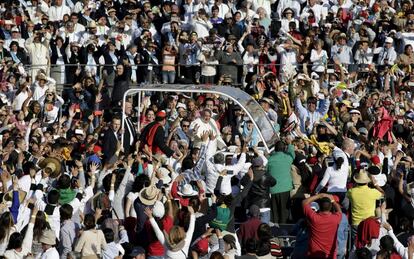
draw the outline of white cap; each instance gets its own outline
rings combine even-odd
[[[386,37],[385,43],[391,43],[392,44],[393,43],[393,39],[390,37]]]
[[[177,110],[179,108],[187,109],[186,105],[184,103],[179,102],[179,104],[178,102],[176,106]]]
[[[164,216],[165,212],[165,208],[163,203],[159,201],[156,201],[153,207],[153,211],[152,213],[155,218],[162,218]]]

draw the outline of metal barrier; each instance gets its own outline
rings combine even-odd
[[[74,67],[78,67],[83,70],[88,67],[95,67],[97,72],[95,76],[101,77],[100,76],[105,67],[111,67],[115,68],[116,65],[108,64],[98,64],[94,65],[82,64],[62,64],[42,65],[36,64],[38,65],[28,65],[24,66],[27,73],[32,69],[43,69],[46,67],[48,71],[51,68],[56,68],[64,66],[65,68]],[[182,69],[187,69],[192,67],[196,67],[197,69],[201,69],[203,65],[202,64],[188,65],[184,65],[177,64],[173,65],[165,65],[169,67],[175,66],[176,76],[176,84],[178,79],[179,79],[183,76]],[[256,71],[260,68],[264,67],[266,72],[271,71],[272,68],[276,68],[279,72],[281,67],[286,66],[283,64],[271,64],[255,64],[254,66]],[[240,65],[233,65],[237,69],[238,77],[239,81],[245,76],[242,71],[243,67],[252,66],[249,64],[244,64]],[[311,64],[304,64],[300,63],[294,65],[297,71],[303,70],[304,66],[306,66],[309,74],[312,72],[310,69]],[[159,73],[155,75],[161,78],[162,72],[162,68],[165,64],[151,64],[152,67],[156,67],[160,69]],[[325,73],[332,73],[332,69],[335,68],[335,64],[327,64],[325,67]],[[57,87],[62,89],[67,88],[73,85],[69,83],[60,83],[56,83]],[[227,67],[232,65],[225,64],[208,64],[207,66],[214,67],[219,70],[221,67],[225,66]],[[132,66],[135,71],[141,69],[139,68],[148,67],[148,64],[137,64]],[[353,66],[354,70],[362,66],[366,66],[367,65],[350,64],[347,66]],[[231,84],[241,86],[243,82],[234,82]],[[148,82],[151,83],[162,83],[162,79],[157,82]],[[132,83],[132,86],[140,85],[140,83]],[[359,72],[367,72],[365,69],[365,71],[359,70]],[[216,77],[219,73],[219,71],[216,71]],[[178,83],[183,84],[183,81]],[[378,65],[373,64],[377,67]],[[217,80],[214,82],[217,83]]]

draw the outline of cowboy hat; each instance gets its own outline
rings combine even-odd
[[[95,21],[91,21],[88,25],[88,28],[97,28],[96,22]]]
[[[53,230],[44,230],[42,233],[42,234],[39,239],[39,242],[43,244],[49,245],[53,245],[52,246],[56,244],[56,238],[55,234]]]
[[[364,170],[360,170],[360,171],[356,173],[353,177],[353,178],[356,183],[362,184],[366,184],[371,182],[371,181],[370,177],[369,177],[367,172]]]
[[[186,197],[197,196],[198,194],[198,192],[194,190],[191,184],[185,184],[181,189],[181,191],[177,192],[180,196]]]
[[[42,169],[48,168],[51,170],[50,177],[52,178],[56,178],[61,172],[61,165],[60,161],[56,158],[52,157],[48,157],[39,162],[39,167]]]
[[[3,198],[3,202],[11,202],[13,199],[13,190],[11,190],[4,194]],[[24,201],[26,196],[26,192],[21,190],[18,190],[19,202],[20,204]]]
[[[159,193],[159,189],[153,185],[150,186],[145,188],[140,191],[138,196],[142,204],[150,206],[154,205],[157,199]]]
[[[267,97],[263,97],[259,102],[259,103],[264,102],[268,103],[269,105],[274,106],[275,105],[273,100]]]

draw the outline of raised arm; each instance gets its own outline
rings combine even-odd
[[[165,237],[163,233],[159,227],[157,223],[153,217],[152,214],[152,210],[148,207],[145,208],[145,213],[148,217],[151,225],[154,231],[157,238],[161,244],[165,246]]]

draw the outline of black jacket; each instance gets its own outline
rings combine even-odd
[[[129,85],[131,76],[131,67],[127,66],[124,66],[124,73],[121,75],[116,75],[114,81],[114,85],[112,95],[112,105],[120,107],[119,106],[119,102],[123,100],[124,93],[129,89]]]
[[[56,64],[57,61],[59,57],[58,52],[59,50],[63,58],[65,64],[69,63],[68,62],[67,56],[65,50],[69,43],[69,39],[70,38],[66,37],[62,46],[58,50],[58,46],[56,44],[56,40],[52,40],[50,41],[51,57],[51,64]]]
[[[109,161],[109,160],[115,153],[117,148],[118,142],[118,140],[112,128],[110,128],[106,130],[103,137],[102,152],[103,153],[105,162]]]
[[[248,207],[254,204],[261,208],[270,208],[271,204],[270,203],[270,198],[269,194],[270,192],[270,188],[276,185],[276,180],[264,170],[260,169],[254,171],[254,177],[251,189],[247,197],[247,201]]]

